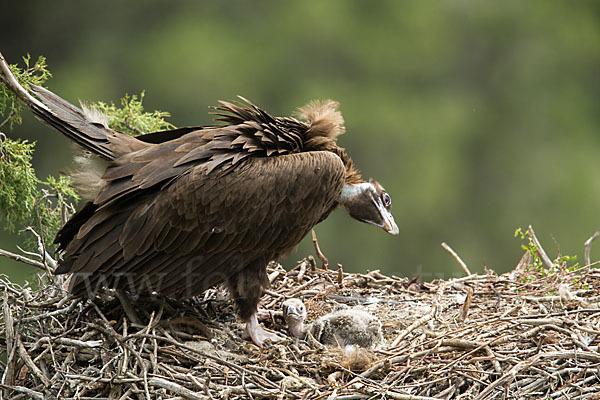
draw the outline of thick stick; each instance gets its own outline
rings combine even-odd
[[[4,296],[3,311],[5,332],[6,336],[6,346],[7,360],[5,369],[0,382],[2,384],[13,385],[14,383],[16,363],[15,352],[16,354],[15,328],[13,322],[12,314],[8,300],[8,292],[4,292]],[[8,396],[8,392],[4,393]]]
[[[591,264],[590,257],[591,246],[594,240],[599,236],[600,236],[600,231],[596,231],[590,238],[586,240],[585,245],[585,250],[584,257],[585,265],[589,265]]]
[[[16,261],[22,262],[36,267],[46,271],[44,264],[38,261],[22,256],[18,254],[12,253],[8,251],[1,249],[0,250],[0,256],[2,256],[10,258]]]
[[[206,396],[193,391],[182,386],[174,382],[168,381],[164,379],[156,377],[152,377],[148,382],[150,386],[155,386],[163,388],[173,393],[183,397],[187,399],[200,400],[204,400],[210,398]]]
[[[444,242],[443,243],[442,241],[441,246],[452,255],[461,267],[467,276],[473,275],[472,274],[465,263],[450,246]]]
[[[544,250],[536,236],[534,231],[531,225],[529,225],[528,230],[528,234],[530,238],[533,242],[537,248],[537,252],[540,257],[544,263],[548,268],[552,268],[553,267],[553,263],[550,259],[547,254]]]
[[[0,52],[0,80],[10,89],[22,100],[28,105],[34,105],[40,108],[48,110],[47,107],[43,105],[40,101],[34,98],[18,81],[10,69],[8,64]]]
[[[312,239],[317,257],[322,261],[323,265],[323,269],[327,270],[329,261],[321,251],[317,240],[316,234],[313,229],[312,232]]]

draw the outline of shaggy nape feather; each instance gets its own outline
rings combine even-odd
[[[341,113],[338,109],[339,103],[332,100],[317,101],[315,100],[303,107],[299,108],[298,112],[298,116],[301,120],[305,120],[309,126],[305,136],[308,141],[311,137],[320,136],[328,137],[334,139],[341,134],[345,133],[344,120]]]
[[[343,148],[336,145],[337,137],[345,132],[344,120],[342,114],[338,109],[339,103],[332,100],[315,100],[305,106],[298,109],[297,117],[305,122],[307,126],[306,132],[304,133],[306,149],[317,149],[321,150],[325,149],[338,155],[342,160],[346,169],[346,184],[358,184],[363,182],[360,172],[354,165],[352,160],[347,154]]]

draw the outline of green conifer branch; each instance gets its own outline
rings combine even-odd
[[[63,176],[57,177],[50,176],[44,180],[39,180],[31,163],[36,143],[25,140],[8,138],[5,133],[0,132],[0,223],[9,233],[31,226],[43,237],[45,243],[50,243],[67,218],[74,210],[73,205],[79,198],[68,177]],[[145,133],[173,128],[174,126],[165,120],[170,113],[159,111],[145,112],[143,106],[144,91],[139,96],[126,94],[120,101],[121,107],[117,107],[114,103],[97,102],[91,105],[105,115],[111,128],[134,136]],[[52,76],[47,67],[45,58],[41,56],[31,66],[31,56],[23,57],[24,68],[12,64],[10,68],[21,85],[27,89],[32,84],[42,86]],[[7,87],[0,83],[0,131],[4,128],[12,129],[13,125],[22,123],[21,113],[26,106]],[[27,245],[34,245],[33,241],[28,241]]]
[[[120,108],[113,103],[108,104],[104,102],[100,101],[94,104],[94,107],[100,111],[108,117],[109,127],[120,132],[126,133],[132,136],[173,128],[175,127],[164,119],[170,117],[170,113],[161,111],[145,112],[143,107],[144,91],[142,91],[140,96],[127,94],[120,100],[121,106]]]

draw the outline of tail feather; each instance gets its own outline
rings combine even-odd
[[[98,121],[97,114],[86,109],[82,110],[56,95],[43,87],[32,85],[27,89],[22,86],[12,72],[8,64],[0,52],[0,82],[2,82],[22,100],[26,103],[38,119],[62,133],[86,150],[106,160],[114,160],[125,154],[148,146],[149,145],[130,136],[110,129],[104,121]]]
[[[84,111],[68,102],[51,92],[39,86],[31,85],[31,91],[36,97],[45,107],[40,107],[34,103],[30,105],[31,109],[38,119],[59,131],[82,147],[107,160],[113,160],[118,157],[120,152],[115,152],[115,147],[109,137],[117,134],[122,135],[106,127],[100,123],[90,121]]]

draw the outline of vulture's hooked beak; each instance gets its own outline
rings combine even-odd
[[[380,226],[387,232],[392,235],[399,235],[399,229],[395,222],[394,218],[390,211],[386,209],[380,198],[376,202],[376,207],[382,218],[383,222]]]

